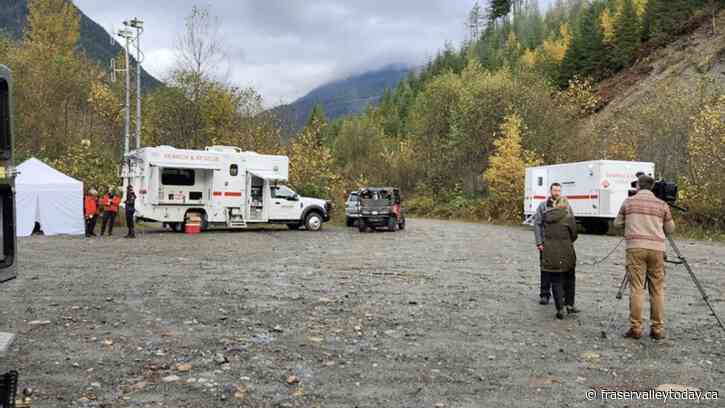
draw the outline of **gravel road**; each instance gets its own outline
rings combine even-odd
[[[482,224],[411,219],[406,231],[365,233],[328,224],[320,233],[274,229],[210,232],[194,236],[149,229],[137,239],[107,238],[33,237],[19,240],[19,279],[0,287],[0,331],[15,331],[17,339],[0,366],[19,368],[22,385],[35,388],[35,407],[165,407],[525,407],[664,406],[663,402],[587,401],[587,390],[645,390],[666,384],[685,385],[705,391],[719,391],[720,401],[702,401],[696,406],[725,407],[725,339],[683,267],[668,266],[667,341],[621,339],[627,327],[627,297],[619,302],[614,297],[623,272],[623,247],[601,266],[591,265],[617,245],[619,238],[583,235],[578,242],[577,304],[583,313],[560,322],[554,319],[554,307],[538,305],[538,260],[531,230]],[[725,316],[725,244],[683,241],[679,243],[721,315]]]

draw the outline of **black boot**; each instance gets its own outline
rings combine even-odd
[[[576,314],[580,312],[581,311],[577,308],[573,306],[566,306],[567,314]]]
[[[541,298],[540,299],[539,304],[542,305],[548,305],[550,301],[550,296],[544,295],[539,297]]]
[[[560,320],[564,319],[564,315],[561,309],[559,309],[556,314],[556,318]]]

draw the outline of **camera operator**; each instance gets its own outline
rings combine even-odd
[[[664,323],[664,283],[665,278],[664,261],[666,234],[671,234],[675,227],[668,204],[656,197],[652,191],[656,181],[648,175],[639,175],[637,182],[637,193],[625,200],[615,221],[615,226],[624,226],[626,243],[626,271],[630,284],[630,329],[623,335],[628,338],[640,339],[643,331],[643,310],[645,279],[648,285],[651,314],[651,327],[650,336],[657,340],[665,338]]]

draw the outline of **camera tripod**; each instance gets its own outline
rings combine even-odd
[[[677,265],[683,265],[691,278],[695,284],[703,299],[711,311],[718,323],[721,329],[725,332],[725,326],[713,307],[709,300],[709,297],[688,263],[686,258],[682,254],[672,237],[668,235],[667,238],[671,247],[677,256],[677,260],[671,261],[666,259],[665,262]],[[629,271],[627,271],[619,287],[616,297],[620,301],[623,296],[623,292],[629,282]]]

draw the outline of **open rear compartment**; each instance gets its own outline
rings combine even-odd
[[[268,202],[266,195],[267,188],[265,188],[266,184],[266,180],[249,172],[247,177],[249,189],[248,221],[257,222],[263,222],[267,220],[267,207],[266,203]]]

